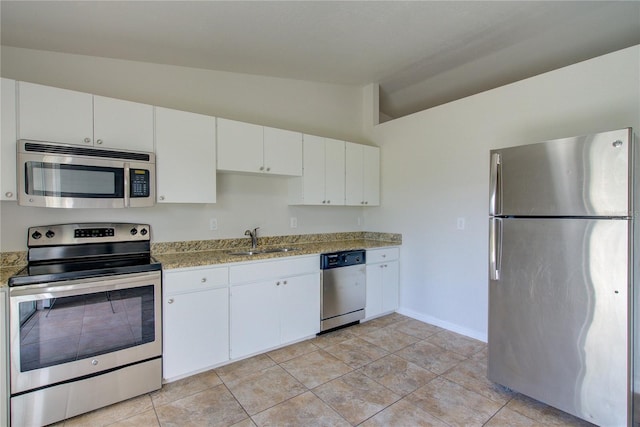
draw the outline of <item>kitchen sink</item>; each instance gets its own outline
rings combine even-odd
[[[276,253],[287,252],[298,250],[298,248],[284,247],[282,248],[256,249],[243,251],[232,251],[228,252],[229,255],[240,256],[250,256],[260,254]]]

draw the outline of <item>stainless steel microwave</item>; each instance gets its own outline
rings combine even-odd
[[[28,140],[19,140],[17,150],[18,196],[18,204],[24,206],[67,208],[111,208],[146,207],[155,205],[155,157],[153,153],[123,150],[112,150]]]

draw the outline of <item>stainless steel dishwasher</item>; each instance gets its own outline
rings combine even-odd
[[[365,317],[366,289],[365,250],[351,250],[325,254],[321,254],[322,283],[321,290],[321,332],[357,322]]]

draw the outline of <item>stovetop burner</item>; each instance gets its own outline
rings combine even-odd
[[[142,224],[118,223],[94,223],[90,224],[65,224],[48,226],[30,227],[28,233],[28,266],[9,279],[9,287],[113,275],[161,270],[161,264],[151,257],[150,248],[150,226]]]

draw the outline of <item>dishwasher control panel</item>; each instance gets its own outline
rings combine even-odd
[[[321,254],[320,260],[321,262],[320,268],[324,270],[329,269],[349,266],[354,265],[365,264],[366,260],[366,250],[351,250],[325,254]]]

